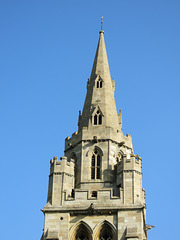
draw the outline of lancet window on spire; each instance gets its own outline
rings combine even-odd
[[[101,125],[102,123],[102,115],[100,111],[98,109],[96,113],[94,116],[94,125]]]
[[[91,179],[101,179],[100,173],[101,171],[101,156],[98,150],[95,149],[92,156],[91,163]]]
[[[101,78],[99,77],[97,81],[97,88],[102,88],[102,82],[103,82]]]

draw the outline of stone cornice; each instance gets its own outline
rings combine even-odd
[[[99,206],[93,205],[93,212],[96,213],[100,213],[104,211],[104,212],[111,213],[120,211],[135,210],[140,209],[144,209],[145,207],[146,206],[141,204],[139,205],[131,205],[113,206]],[[85,212],[87,213],[87,212],[89,213],[90,209],[92,212],[92,207],[80,207],[74,206],[70,207],[69,206],[65,207],[43,207],[45,208],[40,210],[44,213],[52,212],[55,213],[59,213],[66,212],[72,214],[76,213],[77,214]]]

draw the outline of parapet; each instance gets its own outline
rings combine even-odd
[[[77,133],[79,132],[74,132],[71,137],[67,137],[65,140],[65,150],[70,149],[68,148],[73,148],[76,144],[82,140],[81,138],[81,134]]]
[[[75,189],[73,194],[73,198],[72,196],[68,196],[68,193],[67,195],[65,191],[64,194],[64,200],[65,198],[64,205],[72,206],[70,205],[88,205],[93,202],[97,204],[97,203],[102,205],[110,205],[114,203],[115,204],[122,204],[123,200],[123,190],[124,189],[120,188],[119,196],[114,196],[113,193],[113,189],[111,188],[106,188],[104,189],[100,189],[96,191],[93,190],[93,191],[85,189]]]

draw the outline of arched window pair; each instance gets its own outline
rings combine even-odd
[[[99,240],[112,240],[116,239],[116,230],[111,224],[106,221],[102,222],[99,227],[95,230],[95,234],[94,239]],[[71,240],[91,240],[93,239],[92,234],[93,233],[92,231],[86,223],[82,222],[76,227],[76,228],[71,238]]]
[[[92,155],[91,162],[91,179],[101,179],[101,157],[102,159],[100,152],[96,149],[95,149]]]
[[[102,123],[102,115],[100,111],[98,109],[96,113],[94,116],[94,125],[101,125]]]

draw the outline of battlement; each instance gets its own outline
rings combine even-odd
[[[69,161],[68,162],[67,157],[63,156],[64,157],[61,157],[59,161],[57,157],[54,157],[54,158],[50,160],[51,167],[50,168],[50,175],[54,173],[56,174],[60,173],[64,173],[72,175],[74,175],[74,163],[73,161]]]
[[[128,153],[123,155],[122,160],[117,163],[117,174],[121,173],[124,170],[134,170],[140,173],[141,173],[142,164],[142,160],[139,156],[139,155],[132,154],[128,154]]]
[[[88,142],[86,141],[94,142],[95,140],[94,141],[95,137],[97,142],[102,141],[107,141],[109,140],[119,145],[123,143],[124,147],[125,147],[132,150],[133,152],[132,139],[131,135],[127,134],[126,136],[124,135],[123,135],[122,131],[116,131],[112,128],[108,127],[103,128],[96,129],[98,128],[87,129],[87,127],[83,127],[81,131],[77,132],[74,132],[71,137],[68,136],[65,140],[65,152],[68,150],[72,149],[82,142]]]
[[[77,133],[79,132],[74,132],[71,137],[68,136],[65,140],[65,149],[71,148],[75,146],[73,145],[75,145],[82,140],[81,138],[81,134]]]

